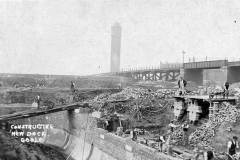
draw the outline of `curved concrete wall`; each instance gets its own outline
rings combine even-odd
[[[128,138],[124,138],[117,136],[102,129],[96,128],[96,120],[89,114],[85,110],[81,110],[65,111],[28,118],[11,121],[11,123],[18,124],[53,124],[55,128],[46,130],[47,135],[42,138],[44,138],[41,143],[49,145],[53,145],[58,147],[64,150],[64,152],[76,160],[141,160],[166,160],[170,159],[172,160],[177,159],[169,156],[162,153],[159,153],[155,150],[151,148],[134,142]]]

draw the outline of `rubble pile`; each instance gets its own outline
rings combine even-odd
[[[234,88],[230,90],[230,95],[234,95],[235,96],[240,97],[240,88]]]
[[[134,99],[138,98],[139,95],[144,94],[144,89],[139,89],[127,87],[127,88],[124,89],[120,92],[112,94],[111,93],[107,93],[101,94],[95,97],[92,101],[93,102],[102,102],[117,100],[123,100],[132,98]]]
[[[215,113],[211,118],[210,116],[210,120],[217,123],[217,124],[221,124],[223,122],[236,122],[238,117],[240,116],[240,114],[239,116],[240,111],[236,108],[237,107],[229,104],[230,103],[224,102],[219,106],[219,109],[217,113]]]
[[[230,88],[240,88],[240,82],[236,82],[238,83],[234,83],[230,85]]]
[[[124,89],[120,92],[112,94],[102,94],[98,96],[97,96],[92,100],[88,103],[96,110],[101,111],[106,114],[117,112],[117,113],[134,115],[138,114],[141,118],[159,114],[164,109],[171,106],[172,104],[168,102],[165,98],[170,96],[168,95],[172,94],[172,92],[167,90],[161,90],[153,91],[149,89],[137,88],[131,88],[129,87]]]
[[[210,117],[207,123],[203,124],[201,127],[197,128],[195,132],[192,133],[189,137],[189,141],[190,145],[194,146],[198,146],[201,148],[210,149],[208,148],[213,149],[211,146],[214,135],[215,137],[215,132],[218,127],[225,124],[225,122],[236,122],[240,115],[239,113],[240,113],[236,106],[230,105],[229,103],[225,102],[223,102],[219,107],[219,109],[217,113],[215,113],[211,116]]]
[[[186,86],[186,90],[191,91],[191,92],[194,91],[198,90],[198,85],[194,82],[188,81]]]
[[[176,89],[158,89],[156,92],[156,93],[158,96],[162,96],[166,98],[170,98],[171,96],[175,95],[176,91]]]
[[[197,129],[196,130],[196,131],[192,133],[189,137],[189,144],[193,146],[197,146],[201,148],[211,149],[213,148],[209,148],[215,134],[215,130],[216,124],[209,121],[209,122],[206,123]]]
[[[213,93],[218,93],[223,91],[223,89],[219,87],[209,87],[207,88],[208,94]]]
[[[235,153],[237,154],[233,155],[233,159],[238,160],[240,159],[240,153]]]
[[[136,83],[135,85],[141,87],[148,87],[163,88],[161,89],[165,88],[169,88],[168,89],[177,87],[177,83],[175,82],[170,82],[161,80],[159,81],[141,81]]]
[[[171,144],[175,145],[179,145],[183,144],[183,133],[184,135],[182,127],[178,127],[171,135]]]

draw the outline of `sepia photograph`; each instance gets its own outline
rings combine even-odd
[[[240,132],[240,0],[79,0],[0,0],[0,160],[240,160],[240,150],[239,146]]]

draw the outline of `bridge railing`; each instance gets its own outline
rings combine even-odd
[[[231,57],[227,58],[228,62],[239,62],[240,61],[240,57]]]
[[[228,65],[228,61],[226,60],[216,60],[214,61],[208,61],[194,62],[184,63],[184,69],[188,69],[201,68],[216,68],[224,66],[227,66]]]
[[[158,66],[154,66],[140,67],[124,68],[119,72],[128,72],[143,71],[153,70],[166,69],[170,69],[168,70],[173,69],[180,69],[182,66],[182,64],[174,64],[168,63],[170,64],[162,64]]]
[[[220,57],[207,57],[209,56],[203,57],[196,57],[192,56],[194,57],[186,57],[184,62],[187,63],[201,62],[210,61],[215,61],[224,60],[228,60],[231,58],[224,57],[226,58]]]

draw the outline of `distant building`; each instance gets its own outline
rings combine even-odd
[[[116,23],[112,26],[111,31],[111,72],[119,72],[120,70],[120,59],[121,43],[121,27],[119,23]]]

